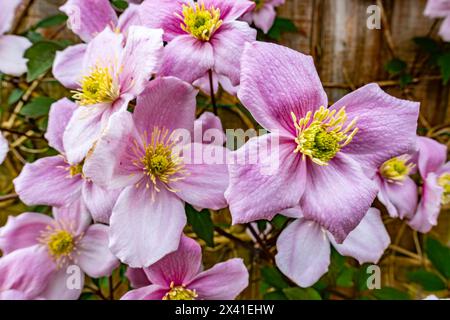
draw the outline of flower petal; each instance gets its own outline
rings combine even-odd
[[[109,224],[109,220],[114,206],[121,191],[121,189],[106,189],[102,187],[98,186],[90,181],[84,181],[82,188],[82,194],[83,200],[85,204],[89,210],[95,222],[101,222],[99,223]]]
[[[112,271],[120,264],[118,260],[111,252],[108,247],[109,237],[109,227],[101,224],[94,224],[89,227],[80,242],[78,247],[79,255],[77,258],[77,262],[84,272],[91,277],[97,278],[111,275]]]
[[[15,217],[13,216],[9,216],[6,224],[0,230],[0,248],[5,256],[13,251],[35,245],[39,243],[38,239],[41,235],[41,232],[45,230],[47,226],[51,224],[53,220],[49,217],[43,214],[29,212],[23,213]]]
[[[276,17],[276,12],[273,6],[267,4],[262,7],[262,8],[258,10],[253,13],[253,21],[256,27],[260,28],[265,34],[267,34],[273,25]]]
[[[170,287],[172,281],[175,286],[187,284],[197,275],[201,268],[201,264],[202,254],[200,245],[194,240],[183,235],[177,250],[167,255],[149,267],[144,269],[145,272],[148,278],[151,283],[160,285],[164,287]]]
[[[353,257],[361,264],[366,263],[377,263],[390,243],[390,238],[382,221],[379,210],[374,208],[370,208],[365,216],[357,227],[350,233],[342,244],[338,244],[334,241],[334,237],[329,233],[329,238],[332,244],[341,255]]]
[[[2,164],[6,158],[7,154],[9,150],[9,146],[8,141],[3,135],[0,130],[0,164]]]
[[[23,57],[26,50],[31,46],[31,43],[27,38],[13,35],[0,35],[0,72],[3,73],[14,76],[20,76],[28,70],[26,64],[27,60]]]
[[[53,68],[52,72],[56,79],[67,88],[74,89],[79,89],[82,77],[82,73],[80,71],[80,66],[82,66],[87,47],[87,44],[77,44],[67,48],[62,51],[58,51],[53,64]]]
[[[2,1],[2,9],[0,12],[0,35],[4,34],[5,32],[9,31],[12,25],[17,7],[21,4],[22,0],[10,0],[6,1]]]
[[[380,166],[386,161],[396,156],[403,154],[412,154],[416,149],[416,133],[419,108],[419,103],[399,99],[391,96],[386,93],[376,84],[369,84],[347,95],[341,99],[330,108],[338,110],[344,106],[348,117],[348,122],[357,119],[356,127],[360,128],[353,140],[341,151],[349,154],[360,162],[367,175],[372,178]]]
[[[76,235],[79,235],[85,232],[85,231],[91,223],[92,219],[90,214],[84,203],[80,196],[80,198],[68,205],[59,207],[53,207],[53,215],[55,219],[59,222],[63,222],[63,224],[70,227],[74,231]]]
[[[110,233],[110,249],[121,261],[132,267],[146,267],[154,263],[169,253],[176,250],[178,247],[183,228],[186,224],[186,217],[183,203],[172,193],[163,188],[152,201],[151,191],[144,186],[137,188],[133,185],[125,189],[120,195],[114,208],[110,221],[111,230]]]
[[[66,13],[69,17],[70,26],[73,32],[77,34],[84,42],[89,42],[97,34],[101,32],[108,26],[114,28],[117,24],[117,16],[113,8],[108,0],[68,0],[64,6],[60,7],[60,10]]]
[[[48,124],[47,131],[45,137],[48,141],[49,145],[55,149],[59,152],[63,154],[65,152],[63,142],[63,135],[66,128],[73,114],[77,107],[75,103],[66,98],[63,98],[52,104],[49,114]]]
[[[239,57],[241,57],[244,50],[245,42],[252,42],[256,40],[256,30],[250,27],[246,22],[240,21],[232,21],[221,26],[221,27],[211,40],[211,43],[214,49],[214,56],[215,62],[214,69],[216,73],[224,75],[230,79],[233,85],[237,86],[240,82],[240,75],[241,65]],[[234,54],[230,54],[231,51]]]
[[[183,169],[185,171],[183,179],[170,183],[170,187],[174,189],[179,197],[190,204],[199,209],[207,208],[217,210],[227,207],[227,201],[225,200],[224,193],[228,186],[229,180],[228,168],[226,161],[228,153],[227,149],[221,146],[194,143],[186,145],[183,151],[183,158],[185,162]]]
[[[298,119],[303,118],[308,111],[313,111],[322,106],[327,106],[327,98],[314,65],[313,58],[279,45],[259,42],[254,42],[251,44],[247,43],[242,57],[241,84],[237,95],[244,105],[252,114],[258,123],[271,132],[275,129],[281,130],[281,134],[289,136],[295,136],[295,128],[291,113],[295,114]]]
[[[420,174],[421,174],[422,178],[426,178],[429,173],[438,171],[444,164],[446,160],[447,156],[447,148],[445,145],[438,142],[432,139],[425,137],[418,137],[417,144],[418,142],[418,158],[417,162]]]
[[[404,181],[391,183],[391,182],[380,179],[380,190],[378,194],[378,198],[383,205],[385,205],[390,216],[394,218],[398,217],[402,219],[406,217],[412,217],[416,211],[418,200],[418,188],[414,181],[408,176]]]
[[[140,268],[134,268],[128,267],[126,272],[126,276],[128,279],[132,288],[139,288],[147,286],[151,284],[151,283],[147,277],[146,273],[145,273],[144,269]]]
[[[287,276],[301,287],[309,287],[318,281],[322,275],[328,271],[328,267],[330,263],[330,245],[326,234],[318,224],[312,221],[301,219],[297,219],[288,226],[280,235],[277,241],[277,245],[278,253],[275,258],[278,268]]]
[[[306,219],[313,220],[332,233],[338,242],[342,243],[346,237],[360,222],[370,207],[376,196],[378,191],[376,183],[367,177],[357,162],[351,158],[339,152],[326,166],[320,166],[308,160],[307,167],[307,191],[303,193],[300,203]]]
[[[239,223],[245,223],[262,219],[270,220],[282,210],[293,207],[298,204],[304,190],[306,177],[305,167],[301,162],[301,157],[293,153],[295,147],[294,143],[284,141],[272,134],[250,139],[245,145],[233,153],[233,163],[229,165],[230,184],[225,193],[225,197],[229,204],[234,224]]]
[[[221,17],[222,21],[230,21],[235,20],[239,18],[246,13],[252,10],[255,6],[254,1],[244,0],[230,0],[226,1],[220,0],[203,0],[207,8],[212,5],[216,8],[220,9]]]
[[[156,285],[150,285],[141,288],[129,291],[123,296],[122,295],[121,300],[162,300],[165,295],[169,290],[170,289],[166,288]]]
[[[136,107],[133,116],[137,130],[142,134],[145,130],[149,134],[153,131],[154,127],[165,128],[171,132],[178,129],[186,129],[192,131],[195,119],[196,97],[198,91],[187,83],[173,77],[158,78],[150,82],[144,92],[138,97]]]
[[[162,39],[163,29],[151,29],[139,26],[131,26],[128,31],[128,35],[125,47],[122,54],[121,61],[122,69],[120,73],[120,84],[122,93],[127,93],[135,97],[143,91],[148,81],[159,66],[163,50],[163,43]]]
[[[208,71],[214,67],[214,55],[213,48],[210,42],[203,42],[189,35],[183,35],[177,37],[170,42],[164,49],[162,64],[159,74],[161,76],[173,76],[185,81],[191,83],[205,75]]]
[[[225,143],[226,137],[221,121],[219,117],[210,112],[204,112],[194,123],[194,137],[196,137],[197,132],[201,132],[202,141],[198,141],[194,138],[194,142],[208,144],[210,143],[214,145],[221,146]]]
[[[54,156],[40,159],[30,164],[26,164],[17,178],[13,181],[16,191],[19,195],[22,201],[28,205],[38,205],[63,206],[71,203],[80,197],[81,183],[81,176],[70,177],[69,169],[70,167],[61,156]]]
[[[198,295],[198,299],[213,300],[233,300],[249,285],[249,274],[242,259],[235,258],[224,262],[216,264],[210,269],[198,274],[187,286],[190,290],[195,290]]]
[[[80,274],[70,273],[70,268],[61,268],[54,273],[49,281],[48,285],[46,290],[39,296],[47,300],[76,300],[80,297],[82,290],[84,286],[84,274],[80,270]],[[76,280],[79,287],[76,286],[70,287],[67,285],[78,275],[80,278]]]

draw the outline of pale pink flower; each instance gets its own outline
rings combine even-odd
[[[243,16],[243,20],[251,24],[252,23],[258,28],[262,30],[266,35],[273,25],[276,17],[276,12],[275,8],[285,3],[285,0],[253,0],[256,4],[254,9]]]
[[[446,41],[450,41],[450,0],[428,0],[425,10],[424,14],[429,17],[434,18],[444,18],[441,26],[439,31],[439,35]]]
[[[127,276],[130,280],[132,285],[135,289],[130,291],[123,296],[121,300],[232,300],[244,290],[248,285],[248,272],[242,260],[243,259],[233,259],[217,264],[208,270],[203,272],[201,262],[202,258],[201,247],[194,240],[182,235],[180,244],[177,251],[169,254],[151,266],[143,269],[137,269],[129,268],[127,272]]]

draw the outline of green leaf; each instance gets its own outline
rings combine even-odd
[[[288,282],[287,282],[282,274],[274,267],[265,267],[261,268],[261,273],[262,277],[266,283],[273,287],[277,289],[281,289],[288,288],[289,286]]]
[[[264,294],[263,299],[266,300],[287,300],[287,298],[285,294],[280,290],[276,290],[278,291],[275,291]]]
[[[401,75],[399,81],[402,88],[406,86],[412,82],[413,81],[413,77],[409,74],[406,73]]]
[[[289,32],[297,32],[298,30],[292,20],[284,18],[278,17],[277,17],[274,22],[274,23],[272,27],[269,31],[267,35],[270,38],[276,40],[280,40],[281,38],[282,33]]]
[[[10,106],[16,103],[20,100],[24,93],[23,89],[15,88],[11,93],[8,98],[7,102],[8,106]]]
[[[260,233],[261,233],[265,232],[267,225],[267,221],[265,220],[258,220],[257,222],[257,226]]]
[[[185,208],[188,222],[191,225],[193,230],[197,235],[200,239],[204,240],[208,246],[213,247],[214,245],[214,225],[212,221],[210,212],[207,210],[203,210],[200,212],[196,211],[190,204],[186,204]]]
[[[450,79],[450,53],[447,53],[440,56],[439,57],[437,63],[440,68],[440,69],[444,84],[447,84]]]
[[[41,75],[48,71],[52,66],[56,53],[56,51],[64,49],[64,46],[58,43],[50,41],[39,41],[34,44],[25,52],[24,57],[28,59],[27,65],[28,69],[27,77],[27,81],[30,82],[35,80]]]
[[[37,97],[27,104],[21,109],[19,113],[24,116],[26,116],[32,118],[37,118],[48,114],[51,104],[55,102],[55,100],[51,98],[47,97]]]
[[[385,65],[385,69],[392,75],[395,75],[400,73],[406,69],[407,65],[404,61],[397,58],[395,58],[391,60]]]
[[[442,244],[437,240],[432,238],[428,238],[425,244],[425,248],[427,255],[429,259],[432,263],[435,268],[447,279],[450,279],[450,248],[449,248]]]
[[[379,300],[410,300],[410,298],[408,294],[397,289],[390,287],[384,287],[384,288],[376,290],[373,291],[373,296]]]
[[[315,289],[311,288],[290,287],[292,288],[287,288],[283,289],[283,293],[286,295],[289,300],[322,300],[321,296],[320,295]]]
[[[48,28],[64,24],[67,20],[68,16],[64,14],[58,14],[43,19],[36,24],[32,29],[44,28]]]
[[[440,47],[438,43],[433,39],[428,37],[415,37],[413,40],[418,47],[425,52],[432,54],[438,53],[440,51]]]
[[[340,273],[336,280],[336,285],[340,287],[351,287],[354,285],[353,278],[355,273],[353,268],[346,268]]]
[[[288,219],[287,217],[278,214],[272,219],[271,223],[276,229],[281,230],[285,225]]]
[[[97,300],[96,297],[96,295],[90,292],[86,292],[82,293],[79,299],[80,300]]]
[[[431,291],[436,291],[445,290],[447,286],[445,282],[437,275],[424,269],[419,269],[419,270],[411,272],[407,274],[408,279],[413,282],[421,285],[424,290]]]
[[[128,8],[128,4],[127,1],[121,0],[111,0],[112,3],[117,9],[124,10]]]

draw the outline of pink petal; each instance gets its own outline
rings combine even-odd
[[[67,268],[62,268],[57,270],[49,280],[48,286],[44,292],[39,296],[47,300],[76,300],[80,297],[82,290],[84,286],[84,275],[81,271],[80,278],[80,288],[68,288],[67,283],[72,280],[70,277],[72,277],[76,275],[69,273]]]
[[[216,73],[224,75],[230,79],[233,85],[238,85],[240,82],[240,75],[241,65],[239,57],[243,54],[244,48],[246,42],[252,42],[256,40],[256,30],[250,27],[246,22],[238,21],[232,21],[221,26],[218,32],[213,35],[215,36],[211,39],[211,43],[214,49],[214,54],[215,62],[214,69]]]
[[[252,114],[258,123],[270,131],[276,129],[281,130],[281,134],[289,136],[295,136],[295,128],[291,113],[292,111],[299,120],[304,117],[308,111],[313,111],[322,106],[327,106],[327,98],[322,86],[312,58],[295,51],[279,45],[258,42],[246,45],[242,58],[241,83],[238,96],[244,105]]]
[[[275,258],[278,268],[287,276],[301,287],[309,287],[318,281],[322,275],[328,271],[328,267],[330,263],[330,246],[328,238],[324,230],[315,222],[303,219],[298,219],[293,222],[282,232],[277,241],[277,245],[278,253]]]
[[[0,35],[4,34],[5,32],[9,31],[12,25],[17,7],[21,4],[22,0],[10,0],[6,1],[2,1],[2,9],[0,12]]]
[[[225,1],[221,0],[203,0],[207,8],[211,6],[220,9],[221,19],[226,22],[238,19],[240,17],[246,13],[252,10],[255,6],[254,1],[244,0],[229,0]]]
[[[253,13],[253,21],[256,27],[260,28],[265,34],[267,34],[273,25],[276,17],[276,12],[273,6],[267,4],[262,7],[262,8],[258,10]]]
[[[413,229],[422,233],[428,233],[437,223],[441,207],[441,200],[443,191],[442,187],[438,185],[437,181],[438,177],[434,173],[430,173],[424,181],[422,189],[422,197],[417,209],[417,211],[410,221],[408,223]]]
[[[0,291],[7,290],[16,290],[22,292],[27,295],[30,299],[39,296],[46,287],[51,277],[55,270],[53,260],[51,260],[45,248],[40,245],[35,245],[33,246],[14,251],[11,253],[4,256],[0,259]]]
[[[128,267],[126,272],[126,276],[129,280],[132,288],[141,288],[150,285],[151,283],[148,278],[143,268],[134,268]]]
[[[305,172],[306,166],[301,163],[301,157],[293,153],[295,147],[292,143],[281,140],[273,134],[270,134],[251,139],[234,153],[233,164],[229,164],[230,183],[225,193],[225,197],[229,204],[233,220],[233,224],[242,223],[263,219],[270,220],[282,210],[293,207],[298,204],[305,187],[306,174]]]
[[[145,19],[142,18],[141,11],[141,6],[130,3],[129,3],[128,7],[120,16],[118,22],[118,31],[119,29],[121,33],[127,34],[130,27],[133,26],[141,26],[145,25]]]
[[[0,130],[0,164],[2,164],[6,158],[7,154],[9,150],[9,146],[8,141],[3,135]]]
[[[32,300],[29,296],[22,292],[17,290],[7,290],[0,292],[0,301],[7,300]]]
[[[79,252],[79,256],[77,258],[77,263],[85,273],[91,277],[96,278],[111,275],[112,271],[119,266],[119,261],[111,252],[108,247],[109,237],[109,227],[101,224],[94,224],[89,227],[81,240],[78,248]]]
[[[288,217],[297,219],[302,218],[303,218],[303,212],[302,208],[298,205],[297,206],[280,211],[280,214],[285,216]]]
[[[361,264],[366,263],[378,263],[384,252],[388,247],[390,243],[390,238],[381,218],[379,210],[374,208],[370,208],[365,216],[357,227],[350,233],[342,244],[337,244],[331,234],[329,236],[330,241],[336,249],[341,255],[353,257]]]
[[[31,42],[26,38],[13,35],[0,35],[0,72],[3,73],[14,76],[20,76],[27,71],[27,60],[23,56],[26,50],[31,46]]]
[[[404,181],[392,183],[388,181],[382,180],[380,182],[380,190],[378,194],[378,198],[383,205],[385,205],[390,216],[394,218],[398,217],[401,219],[413,216],[417,208],[418,194],[417,186],[413,180],[408,176]]]
[[[94,150],[86,159],[83,169],[85,176],[101,187],[114,189],[136,184],[142,178],[142,174],[136,166],[132,163],[136,156],[131,149],[134,145],[135,141],[140,141],[140,138],[135,129],[131,113],[125,111],[114,114],[110,119],[110,124],[102,136],[96,143]]]
[[[150,82],[146,89],[138,98],[136,107],[133,116],[136,126],[142,135],[145,130],[149,134],[153,131],[154,127],[165,128],[171,132],[178,129],[183,129],[192,130],[195,118],[196,98],[198,91],[185,82],[173,77],[159,78]]]
[[[210,112],[204,112],[194,123],[194,132],[195,138],[198,131],[200,132],[202,137],[201,141],[197,141],[197,139],[194,139],[194,142],[200,142],[206,144],[210,143],[214,145],[221,146],[225,143],[226,137],[221,121],[219,117]]]
[[[75,103],[66,98],[63,98],[52,104],[49,114],[48,124],[47,131],[44,137],[49,141],[49,145],[61,153],[65,153],[63,142],[63,135],[66,128],[73,114],[77,107]]]
[[[249,285],[249,274],[242,259],[235,258],[215,265],[212,268],[197,275],[187,286],[190,290],[195,290],[198,295],[197,299],[212,300],[233,300]]]
[[[438,142],[432,139],[425,137],[417,137],[418,149],[418,158],[417,162],[420,174],[421,174],[422,178],[426,178],[429,173],[438,171],[439,168],[443,166],[446,160],[447,156],[447,148],[445,145]]]
[[[176,190],[177,196],[199,209],[207,208],[218,210],[227,207],[227,202],[225,199],[224,194],[229,182],[228,167],[226,163],[228,150],[222,146],[210,145],[196,143],[187,145],[183,151],[183,155],[184,161],[190,160],[185,163],[183,169],[186,172],[183,179],[170,183],[170,187]]]
[[[151,29],[139,26],[131,26],[128,31],[128,35],[125,47],[121,59],[122,69],[120,75],[121,92],[136,96],[141,94],[152,75],[156,71],[159,66],[162,55],[163,47],[162,35],[163,33],[162,29]]]
[[[78,235],[84,233],[92,221],[91,216],[84,203],[80,196],[80,198],[68,205],[56,208],[57,207],[53,208],[53,216],[58,222],[62,222],[65,226],[70,226],[73,231]]]
[[[114,208],[110,221],[111,230],[110,237],[110,249],[121,261],[132,267],[146,267],[154,263],[170,252],[175,251],[178,247],[182,231],[186,223],[186,218],[184,208],[184,204],[176,196],[176,195],[162,188],[153,201],[151,191],[145,187],[137,188],[133,185],[125,189],[120,195]]]
[[[338,110],[345,106],[348,117],[348,122],[356,118],[359,130],[349,145],[341,151],[349,154],[360,162],[369,177],[372,177],[382,163],[396,156],[403,154],[412,154],[416,149],[416,132],[419,107],[419,103],[398,99],[387,94],[376,84],[369,84],[345,96],[330,108]]]
[[[214,52],[213,47],[210,42],[203,42],[189,35],[183,35],[177,37],[170,42],[164,49],[162,64],[159,74],[161,76],[173,76],[185,81],[191,83],[205,75],[208,71],[214,67]]]
[[[137,289],[129,291],[123,296],[122,295],[121,300],[162,300],[165,295],[170,289],[156,285],[151,285]]]
[[[106,189],[102,187],[96,185],[90,181],[85,181],[82,187],[82,194],[83,200],[85,204],[89,210],[94,220],[94,221],[106,224],[109,224],[109,220],[114,206],[121,191],[121,189]]]
[[[62,51],[58,51],[53,64],[53,68],[52,72],[56,79],[67,88],[74,89],[78,89],[80,86],[82,75],[80,71],[80,66],[82,66],[84,57],[86,51],[87,45],[85,44],[77,44],[67,48]]]
[[[306,219],[313,220],[332,233],[338,242],[342,243],[347,236],[360,222],[370,207],[376,196],[378,188],[375,182],[369,179],[356,161],[342,153],[338,153],[337,156],[330,161],[327,166],[320,166],[308,160],[307,167],[307,187],[300,202],[302,208]]]
[[[70,166],[64,161],[63,157],[59,156],[53,156],[39,159],[33,163],[25,165],[20,174],[13,182],[16,190],[22,201],[28,205],[38,205],[61,206],[69,204],[80,197],[81,182],[82,182],[80,175],[75,176],[71,178],[69,171]]]
[[[19,249],[29,247],[39,243],[38,239],[41,235],[41,232],[45,230],[47,226],[51,224],[53,220],[49,217],[45,215],[37,213],[29,213],[23,213],[15,217],[13,216],[9,216],[6,224],[0,230],[0,248],[5,255]]]
[[[144,270],[148,278],[151,283],[160,285],[164,287],[170,287],[172,281],[175,286],[187,284],[198,274],[201,268],[201,264],[202,254],[200,245],[194,240],[183,235],[177,250],[169,254],[154,264]]]
[[[89,42],[97,34],[104,30],[107,26],[114,28],[117,24],[117,16],[109,1],[107,0],[68,0],[64,6],[60,7],[60,10],[64,12],[69,16],[70,26],[73,32],[77,34],[84,42]]]
[[[450,3],[446,0],[428,0],[426,6],[425,10],[424,15],[429,16],[434,18],[437,17],[443,17],[447,16],[450,12]]]
[[[444,41],[449,42],[450,40],[450,17],[448,16],[447,16],[442,23],[439,30],[439,34],[442,38]]]

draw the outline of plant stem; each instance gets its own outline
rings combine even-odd
[[[210,90],[211,100],[213,107],[213,111],[216,116],[218,115],[218,111],[216,102],[215,97],[214,91],[213,78],[213,74],[211,68],[208,72],[209,76]]]

